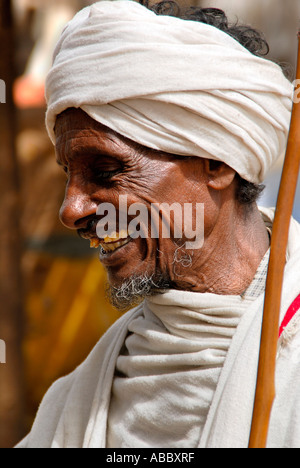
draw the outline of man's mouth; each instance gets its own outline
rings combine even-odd
[[[104,239],[100,239],[97,237],[90,238],[90,248],[97,248],[101,247],[102,253],[107,254],[113,252],[121,247],[125,246],[127,244],[131,241],[131,238],[128,231],[122,230],[123,231],[111,233],[110,235],[105,237]]]

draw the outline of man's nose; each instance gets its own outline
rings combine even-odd
[[[61,221],[67,228],[72,229],[81,229],[86,227],[87,222],[91,217],[96,215],[97,207],[97,203],[92,200],[89,194],[76,185],[67,187],[64,200],[60,210],[59,216]]]

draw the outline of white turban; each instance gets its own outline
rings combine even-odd
[[[80,108],[97,121],[134,141],[151,148],[179,155],[197,156],[222,161],[229,165],[245,179],[255,183],[262,182],[268,170],[285,149],[291,113],[293,86],[284,76],[280,67],[272,62],[252,54],[227,34],[212,26],[198,22],[157,15],[134,1],[102,1],[80,11],[65,28],[54,53],[54,62],[46,81],[46,96],[48,105],[46,124],[51,140],[55,142],[54,128],[57,115],[71,107]]]

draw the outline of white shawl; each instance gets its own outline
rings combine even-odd
[[[57,381],[46,394],[39,410],[30,434],[19,444],[18,448],[102,448],[106,447],[107,425],[107,418],[110,402],[111,389],[117,360],[132,321],[143,313],[143,307],[140,306],[126,314],[111,327],[101,339],[85,361],[71,374]],[[254,301],[242,318],[231,343],[198,447],[212,448],[233,447],[247,447],[250,428],[256,379],[263,301],[263,295]],[[296,314],[278,344],[278,352],[276,378],[276,395],[271,418],[268,442],[268,447],[300,447],[300,314]],[[288,259],[285,270],[281,316],[282,320],[287,310],[300,291],[300,225],[292,219],[290,230],[287,254]],[[181,294],[184,303],[190,300],[201,307],[202,295],[195,293],[168,291],[164,299],[166,302],[180,299]],[[272,211],[264,209],[265,217],[273,218]]]

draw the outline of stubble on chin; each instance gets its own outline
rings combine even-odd
[[[166,289],[176,288],[174,280],[171,279],[170,275],[162,273],[159,269],[151,275],[147,273],[140,275],[134,275],[128,278],[119,286],[114,286],[111,284],[107,284],[106,293],[107,298],[113,307],[122,312],[126,311],[138,305],[146,298],[158,294],[162,294]],[[172,269],[174,277],[178,276],[178,279],[182,280],[182,275],[178,273],[178,268],[181,266],[180,270],[191,267],[193,254],[187,252],[182,245],[177,244],[172,265]]]
[[[114,286],[110,284],[107,285],[106,294],[109,301],[113,307],[122,312],[129,310],[131,308],[135,307],[143,301],[147,297],[162,293],[171,287],[171,283],[169,278],[166,278],[162,273],[156,273],[151,275],[146,274],[137,276],[133,276],[127,279],[119,286]]]

